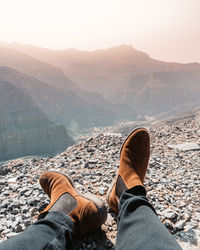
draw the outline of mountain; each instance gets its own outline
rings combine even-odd
[[[169,113],[172,110],[171,114],[180,112],[185,110],[189,107],[193,105],[198,107],[200,104],[200,72],[157,72],[136,76],[134,76],[129,82],[129,83],[123,86],[110,95],[110,100],[114,103],[124,103],[130,106],[135,108],[139,114],[148,115],[154,115],[165,112]],[[185,107],[182,111],[180,107]]]
[[[46,82],[52,86],[60,88],[70,88],[74,86],[74,84],[70,79],[65,76],[61,69],[59,69],[51,65],[38,60],[30,56],[29,56],[22,52],[15,49],[5,47],[1,46],[3,44],[0,44],[0,66],[6,66],[14,69],[28,75],[36,78],[41,81]]]
[[[98,104],[94,98],[89,100],[89,103],[85,100],[90,98],[85,95],[83,99],[77,94],[68,89],[60,89],[56,88],[27,75],[21,73],[13,69],[6,67],[0,67],[0,80],[5,81],[12,83],[15,87],[19,87],[27,91],[27,92],[38,106],[46,113],[51,120],[57,123],[64,124],[66,125],[67,129],[84,128],[93,126],[97,126],[107,124],[107,125],[112,124],[112,122],[120,118],[114,113],[109,109],[107,109]]]
[[[106,110],[110,110],[112,113],[116,115],[116,119],[114,120],[124,120],[122,119],[129,120],[133,120],[137,119],[137,112],[136,112],[134,107],[130,107],[130,106],[124,103],[112,103],[109,99],[107,100],[100,94],[96,92],[92,92],[79,88],[77,88],[75,92],[79,97],[87,102],[91,105],[97,105],[102,108]]]
[[[166,72],[170,71],[174,72],[181,71],[187,72],[200,71],[200,63],[195,63],[183,64],[171,62],[165,62],[156,60],[152,58],[145,53],[135,49],[130,45],[123,45],[114,47],[104,50],[98,50],[90,52],[88,51],[82,51],[73,49],[61,50],[51,50],[29,45],[25,45],[16,43],[6,45],[22,51],[40,60],[44,61],[62,69],[66,75],[78,84],[78,86],[91,91],[97,91],[107,97],[108,93],[112,92],[124,84],[128,83],[133,76],[156,72]]]
[[[0,161],[30,155],[36,155],[53,154],[61,152],[69,146],[73,144],[72,138],[68,135],[64,125],[56,125],[48,119],[47,115],[39,109],[32,99],[23,88],[17,87],[7,81],[0,80]]]
[[[141,115],[159,115],[163,118],[188,109],[192,107],[198,107],[199,103],[199,87],[200,65],[197,63],[183,64],[171,62],[164,62],[153,59],[145,53],[135,49],[130,45],[124,45],[118,46],[104,50],[98,50],[90,52],[71,49],[58,51],[54,50],[44,49],[36,46],[15,43],[4,45],[21,51],[33,57],[46,62],[62,69],[65,74],[78,84],[72,87],[72,91],[83,100],[91,105],[95,104],[106,110],[108,110],[115,114],[116,120],[125,119],[132,120]],[[99,94],[90,93],[95,90]]]
[[[12,82],[18,82],[18,84],[22,84],[24,88],[28,88],[32,97],[37,100],[38,105],[41,106],[42,110],[46,112],[53,121],[57,121],[66,124],[67,128],[72,127],[82,127],[82,128],[101,125],[110,125],[113,121],[121,119],[136,119],[136,112],[131,108],[123,104],[111,104],[107,99],[107,101],[101,96],[96,93],[89,92],[79,87],[67,77],[64,74],[60,69],[33,57],[4,43],[0,43],[0,65],[8,67],[16,70],[29,76],[29,78],[15,75],[13,79],[13,72],[11,73],[7,72],[6,76],[4,80],[12,79]],[[37,87],[35,90],[33,86],[34,83]],[[1,72],[1,77],[6,72]],[[25,82],[32,82],[31,85]],[[39,93],[42,89],[43,89],[42,93]],[[46,87],[44,88],[44,82]],[[42,87],[38,86],[42,84]]]

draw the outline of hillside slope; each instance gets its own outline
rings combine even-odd
[[[136,109],[138,113],[146,115],[154,115],[172,110],[172,114],[178,112],[183,105],[186,109],[188,105],[200,105],[200,73],[194,72],[182,72],[160,72],[152,73],[136,76],[131,79],[128,84],[124,85],[109,96],[110,100],[115,103],[124,103]]]
[[[98,104],[95,99],[83,98],[77,94],[68,89],[62,89],[56,88],[27,75],[21,73],[17,71],[7,67],[0,67],[0,80],[5,81],[11,82],[14,86],[19,87],[25,89],[35,102],[49,117],[52,120],[66,125],[67,129],[80,128],[84,128],[92,126],[96,126],[100,125],[103,126],[106,124],[112,124],[113,121],[119,119],[116,114],[111,111],[112,107],[109,110],[109,105],[107,105],[107,109]]]
[[[6,160],[28,155],[48,155],[57,153],[62,151],[73,144],[73,140],[67,133],[65,127],[61,125],[57,126],[49,120],[45,113],[38,109],[38,108],[29,95],[22,89],[11,84],[11,83],[0,80],[0,161]]]
[[[36,59],[22,52],[15,49],[4,47],[3,48],[0,43],[0,66],[6,66],[14,69],[28,75],[32,77],[34,77],[41,81],[46,82],[55,87],[64,88],[70,88],[74,86],[74,83],[69,79],[65,76],[61,69],[59,69],[56,67],[49,64]]]

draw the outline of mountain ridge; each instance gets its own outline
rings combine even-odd
[[[200,63],[187,63],[185,64],[173,62],[165,62],[151,58],[150,56],[143,52],[137,50],[132,47],[132,45],[122,45],[102,50],[90,51],[83,51],[74,49],[60,50],[50,50],[35,46],[16,43],[17,44],[7,44],[7,46],[13,46],[17,49],[21,50],[28,54],[61,68],[65,73],[68,76],[81,87],[92,91],[96,91],[106,96],[106,91],[111,91],[122,84],[126,83],[134,76],[146,73],[165,71],[200,71]]]
[[[47,63],[32,57],[23,52],[20,51],[12,48],[2,47],[0,45],[0,66],[5,66],[9,67],[36,78],[44,82],[46,82],[53,86],[55,86],[55,82],[59,87],[64,88],[70,88],[75,85],[74,84],[70,79],[65,76],[61,69],[58,68]]]
[[[149,115],[153,115],[169,111],[174,108],[183,105],[190,104],[194,104],[200,105],[200,72],[169,72],[165,71],[163,72],[156,72],[132,77],[128,84],[124,85],[119,89],[111,95],[110,94],[109,99],[114,103],[124,103],[135,108],[140,114]]]
[[[145,53],[135,49],[130,45],[123,45],[105,50],[99,50],[91,52],[85,51],[80,51],[73,49],[57,51],[36,47],[31,45],[15,44],[6,45],[7,46],[14,47],[38,59],[61,68],[65,74],[77,82],[67,92],[63,91],[62,96],[65,92],[67,96],[76,96],[75,99],[80,98],[85,104],[79,106],[87,106],[85,113],[94,114],[95,110],[91,110],[93,106],[101,109],[101,117],[105,111],[105,117],[104,122],[107,118],[109,122],[124,119],[132,120],[141,115],[159,115],[163,116],[168,113],[174,114],[188,105],[191,107],[199,104],[198,98],[199,88],[199,80],[196,78],[200,77],[200,64],[196,63],[183,64],[170,62],[172,63],[159,61],[152,58]],[[95,123],[90,121],[92,127]],[[81,116],[82,111],[77,114]],[[179,86],[175,83],[179,81]],[[81,105],[81,100],[77,102]],[[75,115],[70,113],[71,117]],[[102,123],[96,122],[102,126]],[[188,83],[183,86],[184,82]],[[70,108],[71,104],[66,107]],[[196,82],[195,87],[193,82]],[[62,100],[65,100],[63,95]],[[143,78],[147,80],[140,80]],[[111,116],[108,115],[109,111]],[[95,116],[98,120],[99,117]]]
[[[116,115],[110,110],[103,107],[95,103],[95,99],[89,103],[86,99],[88,98],[82,98],[77,94],[70,90],[66,89],[59,89],[47,84],[27,75],[7,67],[0,67],[0,80],[9,81],[17,87],[25,89],[41,109],[55,122],[66,125],[67,129],[71,126],[76,126],[84,128],[90,126],[94,126],[113,123],[112,122],[118,119]]]

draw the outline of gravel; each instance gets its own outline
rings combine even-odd
[[[0,163],[0,242],[21,232],[37,219],[37,214],[45,208],[49,201],[48,197],[43,192],[38,182],[39,177],[44,171],[53,170],[60,171],[69,175],[73,178],[78,189],[83,193],[89,192],[94,194],[106,203],[106,194],[109,186],[116,174],[119,162],[119,150],[126,136],[119,134],[101,133],[82,140],[79,144],[70,147],[63,153],[54,157],[45,158],[39,157],[27,157]],[[199,210],[200,204],[199,194],[200,186],[200,152],[197,148],[189,150],[188,145],[199,145],[200,135],[200,126],[199,121],[195,120],[179,121],[174,125],[164,125],[150,128],[151,142],[151,156],[145,182],[148,197],[150,201],[154,206],[161,220],[178,241],[184,249],[199,249],[200,245],[200,214]],[[114,249],[117,230],[116,216],[108,207],[108,219],[100,232],[100,230],[84,237],[77,242],[77,249]],[[187,150],[180,150],[180,144],[187,145]]]

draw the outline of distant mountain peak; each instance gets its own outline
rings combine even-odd
[[[148,59],[150,58],[148,54],[144,52],[137,50],[131,45],[122,44],[122,45],[111,47],[104,51],[108,53],[110,52],[111,54],[118,55],[129,56],[133,56],[140,57],[144,59]]]
[[[136,49],[130,44],[121,44],[123,45],[112,46],[114,47],[110,47],[106,50],[116,50],[114,51],[120,50],[127,51],[131,51],[135,50],[136,52]]]

